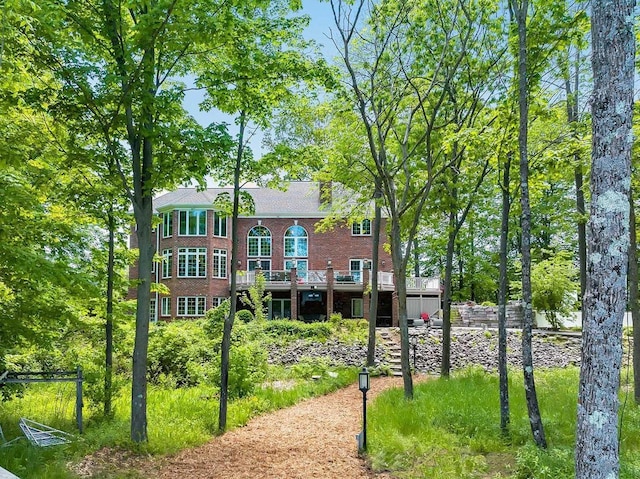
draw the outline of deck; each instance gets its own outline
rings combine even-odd
[[[361,291],[365,286],[365,280],[370,272],[366,271],[334,271],[333,278],[333,289],[339,291]],[[329,281],[326,270],[312,270],[308,271],[298,271],[296,281],[299,289],[310,289],[327,290]],[[412,277],[406,279],[407,294],[416,295],[422,294],[439,295],[441,291],[440,281],[439,277],[431,278],[418,278]],[[261,272],[265,279],[265,288],[270,291],[289,290],[292,284],[291,271],[266,270]],[[389,272],[378,272],[378,291],[394,291],[394,274]],[[237,285],[239,289],[245,289],[254,284],[256,280],[256,271],[242,271],[237,273]],[[367,285],[371,281],[366,281]]]

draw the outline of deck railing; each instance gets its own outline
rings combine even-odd
[[[334,286],[347,285],[362,284],[370,271],[347,270],[345,271],[334,271]],[[440,278],[406,278],[406,284],[407,290],[414,291],[425,291],[434,292],[440,290]],[[327,282],[327,270],[318,270],[302,271],[298,270],[297,275],[297,280],[298,284],[310,284],[320,286],[326,286]],[[267,287],[285,286],[291,284],[291,275],[290,271],[278,270],[262,270],[266,283]],[[378,284],[380,289],[385,290],[391,290],[394,286],[394,275],[390,272],[378,272]],[[237,284],[240,286],[247,286],[255,283],[256,271],[239,271],[237,275]]]

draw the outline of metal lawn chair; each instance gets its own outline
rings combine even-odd
[[[34,421],[22,417],[19,422],[20,427],[28,441],[32,444],[39,447],[46,447],[50,446],[70,443],[74,438],[74,436],[68,433]]]

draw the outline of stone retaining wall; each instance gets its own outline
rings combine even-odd
[[[451,304],[452,311],[453,325],[458,326],[475,327],[498,328],[498,306],[483,306],[470,302],[471,303]],[[506,307],[506,324],[507,328],[522,328],[523,320],[523,309],[520,302],[509,302]]]

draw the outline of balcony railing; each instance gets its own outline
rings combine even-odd
[[[353,285],[362,285],[369,271],[350,270],[345,271],[334,271],[334,287]],[[406,278],[407,292],[440,292],[440,278]],[[325,287],[328,283],[326,270],[297,271],[297,283]],[[291,272],[282,270],[262,270],[267,287],[287,286],[291,284]],[[390,291],[394,289],[394,275],[390,272],[378,272],[378,285],[380,290]],[[239,287],[255,284],[256,271],[240,271],[237,275],[237,283]]]
[[[407,289],[426,290],[440,290],[440,278],[418,278],[415,277],[411,278],[406,278],[406,285]]]
[[[363,271],[357,270],[353,270],[349,271],[334,271],[334,283],[339,284],[362,284],[363,280]]]

